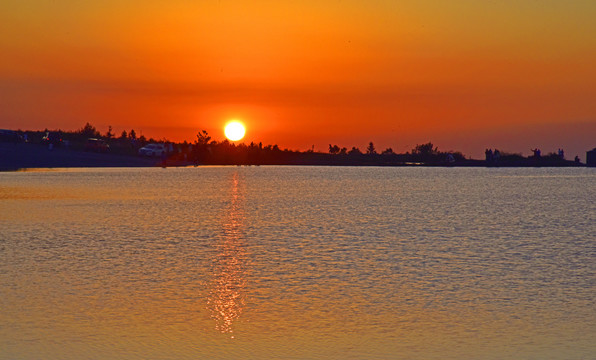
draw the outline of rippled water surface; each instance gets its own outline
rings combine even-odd
[[[0,173],[0,359],[593,359],[596,350],[596,169],[525,169],[261,167],[202,167],[173,169],[87,169]]]

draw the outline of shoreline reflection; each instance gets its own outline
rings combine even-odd
[[[231,195],[231,202],[227,209],[221,238],[217,239],[215,255],[212,260],[212,277],[208,301],[208,306],[211,313],[211,317],[215,322],[215,329],[224,334],[229,334],[233,339],[233,324],[242,314],[245,302],[246,271],[246,250],[243,243],[244,235],[243,231],[245,216],[243,209],[244,194],[240,184],[239,175],[236,171],[232,176]]]

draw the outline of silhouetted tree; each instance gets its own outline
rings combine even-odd
[[[412,150],[412,154],[417,161],[430,162],[441,162],[441,157],[437,147],[435,147],[431,142],[424,144],[419,144]]]
[[[377,154],[376,150],[373,143],[374,142],[370,142],[366,150],[368,155],[372,155]]]
[[[351,147],[353,148],[351,150],[347,152],[347,154],[352,155],[358,155],[362,154],[362,153],[359,148],[355,147]]]
[[[412,150],[412,154],[424,158],[429,158],[430,156],[438,154],[438,148],[434,147],[434,146],[430,141],[429,143],[423,144],[419,144],[413,149]]]
[[[108,126],[108,130],[105,136],[108,140],[113,138],[114,136],[114,134],[112,132],[112,126]]]
[[[84,138],[96,138],[100,137],[100,134],[95,127],[88,122],[87,122],[84,127],[79,130],[78,133]]]
[[[381,153],[384,155],[389,155],[394,154],[394,152],[391,147],[390,147],[386,149]]]
[[[222,143],[218,144],[218,143],[214,141],[210,143],[211,137],[206,130],[202,130],[197,133],[196,137],[195,144],[192,151],[192,157],[195,161],[204,163],[211,161],[226,161],[229,152],[226,146]],[[210,151],[213,147],[214,151]]]
[[[339,154],[345,155],[347,153],[347,149],[346,147],[342,147],[340,150]]]
[[[134,129],[131,129],[128,135],[129,139],[133,141],[136,140],[137,136],[136,138],[136,133]]]
[[[425,156],[426,155],[430,155],[435,154],[439,151],[438,150],[431,142],[424,144],[419,144],[413,149],[412,150],[412,154]]]
[[[329,153],[332,154],[337,154],[341,151],[340,150],[339,146],[335,145],[331,146],[333,145],[329,144]]]
[[[208,145],[210,140],[211,140],[211,136],[209,136],[207,131],[203,130],[202,130],[200,131],[199,131],[197,135],[196,134],[197,139],[195,142],[196,144],[201,145]]]

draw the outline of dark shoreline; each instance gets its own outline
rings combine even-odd
[[[61,147],[50,150],[47,147],[40,144],[22,143],[0,143],[0,171],[14,171],[23,169],[40,168],[69,168],[92,167],[150,167],[159,165],[159,160],[125,155],[106,154],[74,150]]]
[[[41,144],[21,143],[0,143],[0,171],[12,171],[36,168],[70,168],[93,167],[163,167],[165,162],[160,158],[149,158],[137,156],[88,152],[61,147],[50,150]],[[384,167],[423,166],[458,167],[585,167],[585,164],[565,160],[553,161],[547,157],[540,159],[526,158],[521,161],[509,162],[505,161],[495,164],[488,164],[482,160],[468,160],[451,163],[433,163],[393,162],[362,156],[355,159],[322,153],[302,153],[301,156],[295,156],[284,161],[264,162],[258,164],[244,163],[206,164],[201,165],[270,165],[309,166],[377,166]],[[192,162],[168,159],[164,165],[168,167],[197,165]]]

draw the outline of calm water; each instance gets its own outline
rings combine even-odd
[[[0,359],[595,359],[596,347],[596,169],[498,169],[264,167],[204,167],[173,169],[87,169],[0,173]]]

